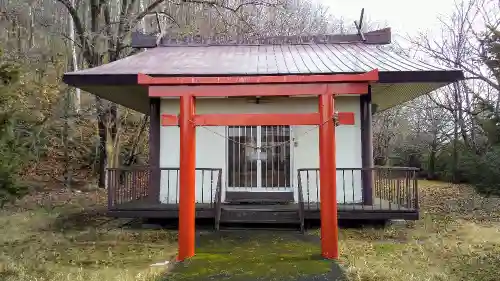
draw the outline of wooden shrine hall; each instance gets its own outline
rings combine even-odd
[[[135,55],[97,67],[64,74],[64,81],[68,84],[150,116],[149,145],[149,165],[145,167],[117,167],[108,170],[108,206],[110,216],[152,218],[179,218],[179,261],[195,255],[195,218],[212,218],[216,229],[230,223],[294,223],[303,232],[305,220],[320,220],[322,256],[332,259],[338,258],[338,219],[418,219],[418,188],[415,167],[377,167],[373,165],[372,115],[416,98],[463,78],[462,71],[433,65],[397,54],[386,47],[390,42],[390,28],[359,34],[266,38],[236,42],[188,42],[134,33],[133,46],[148,49]]]

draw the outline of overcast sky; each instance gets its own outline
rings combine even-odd
[[[450,14],[453,6],[454,0],[420,0],[416,1],[404,0],[320,0],[321,3],[329,8],[330,13],[337,17],[343,17],[349,23],[359,18],[361,8],[365,8],[365,14],[372,22],[381,23],[385,23],[392,28],[392,33],[400,35],[411,35],[416,34],[420,31],[432,30],[438,23],[437,16],[445,16]]]

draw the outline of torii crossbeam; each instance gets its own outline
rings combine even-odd
[[[334,95],[360,95],[367,94],[370,83],[378,81],[378,70],[360,74],[295,75],[269,76],[188,77],[153,77],[142,74],[138,74],[138,84],[148,86],[149,97],[180,97],[180,115],[162,115],[162,126],[178,125],[180,129],[180,165],[179,224],[179,247],[177,260],[182,261],[195,255],[195,188],[196,126],[247,126],[270,125],[319,125],[320,189],[321,243],[322,257],[330,259],[337,259],[339,254],[338,249],[338,234],[336,184],[335,129],[336,124],[347,125],[354,125],[354,112],[341,112],[335,115],[334,104]],[[318,112],[312,113],[283,114],[195,114],[195,97],[242,97],[244,96],[318,96]]]

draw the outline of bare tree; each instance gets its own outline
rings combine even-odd
[[[75,38],[75,31],[74,22],[70,17],[69,22],[69,37],[70,41],[69,43],[71,47],[72,67],[74,71],[78,71],[78,65],[79,67]],[[75,95],[74,100],[75,105],[74,107],[77,114],[80,110],[81,98],[81,92],[79,88],[77,88],[73,91],[75,91]],[[71,0],[70,4],[73,8],[75,5],[75,1]]]
[[[452,84],[429,96],[435,105],[449,112],[453,117],[453,172],[455,180],[458,169],[458,143],[461,139],[465,145],[477,153],[481,150],[478,142],[476,118],[479,103],[493,97],[485,95],[485,87],[496,91],[497,95],[493,98],[498,104],[499,81],[484,64],[484,52],[482,46],[483,31],[488,23],[497,26],[500,22],[498,2],[490,0],[463,0],[455,2],[453,13],[447,18],[441,18],[441,36],[433,36],[429,34],[421,34],[416,38],[407,38],[416,47],[416,52],[431,58],[435,62],[448,67],[464,69],[466,80]]]

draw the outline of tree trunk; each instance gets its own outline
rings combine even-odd
[[[34,38],[35,26],[34,19],[34,15],[32,6],[30,6],[29,9],[30,24],[29,35],[29,47],[32,48],[33,48],[35,43]]]
[[[17,46],[18,55],[21,55],[23,51],[22,40],[22,32],[21,27],[19,24],[16,28]]]
[[[458,87],[457,83],[454,83],[454,102],[455,100],[453,116],[454,114],[454,133],[453,146],[452,179],[452,183],[457,183],[458,181],[458,145],[459,131],[458,133],[459,126],[458,122],[459,122],[458,112],[457,107],[462,106],[458,104]]]
[[[74,88],[68,88],[65,93],[64,100],[64,120],[62,138],[64,153],[64,159],[65,163],[64,168],[64,186],[68,189],[72,189],[73,175],[73,162],[70,153],[73,142],[71,128],[73,128],[72,116],[73,116],[72,100],[73,92]],[[71,66],[72,62],[69,58],[66,65]]]
[[[117,135],[117,105],[111,102],[104,101],[100,98],[96,96],[97,116],[99,138],[98,151],[99,155],[98,168],[98,172],[99,176],[98,185],[101,189],[106,187],[106,173],[107,161],[113,160],[107,157],[107,148],[110,142],[111,143],[115,144]],[[112,139],[107,139],[110,137]]]
[[[73,143],[70,130],[71,126],[70,123],[73,123],[70,121],[71,109],[71,95],[72,97],[71,89],[68,90],[65,96],[64,115],[63,137],[64,157],[65,164],[64,167],[64,184],[67,189],[71,189],[71,185],[73,180],[73,171],[72,158],[69,153],[71,150],[70,145]]]
[[[142,119],[141,121],[141,125],[134,139],[134,141],[132,145],[132,148],[126,158],[124,162],[124,166],[130,166],[135,162],[136,158],[136,154],[137,148],[142,138],[142,136],[146,128],[146,126],[149,120],[149,116],[145,115]]]
[[[95,100],[96,100],[97,119],[98,127],[99,143],[97,144],[98,158],[98,177],[99,175],[98,184],[99,188],[105,188],[106,184],[105,169],[106,171],[106,141],[107,137],[106,130],[106,126],[105,122],[106,116],[104,109],[103,103],[100,97],[96,96]]]
[[[77,55],[75,40],[75,31],[73,19],[69,18],[69,28],[70,44],[72,56],[72,61],[73,71],[78,71],[78,66],[79,66],[78,62]],[[78,113],[80,112],[81,96],[81,92],[79,88],[76,88],[74,94],[75,94],[74,99],[74,104],[75,112]],[[71,4],[74,8],[75,5],[75,1],[71,0]]]
[[[435,171],[436,155],[436,148],[434,144],[433,144],[431,148],[431,149],[428,162],[428,166],[427,171],[428,171],[427,175],[427,179],[429,180],[433,180],[436,179]]]

